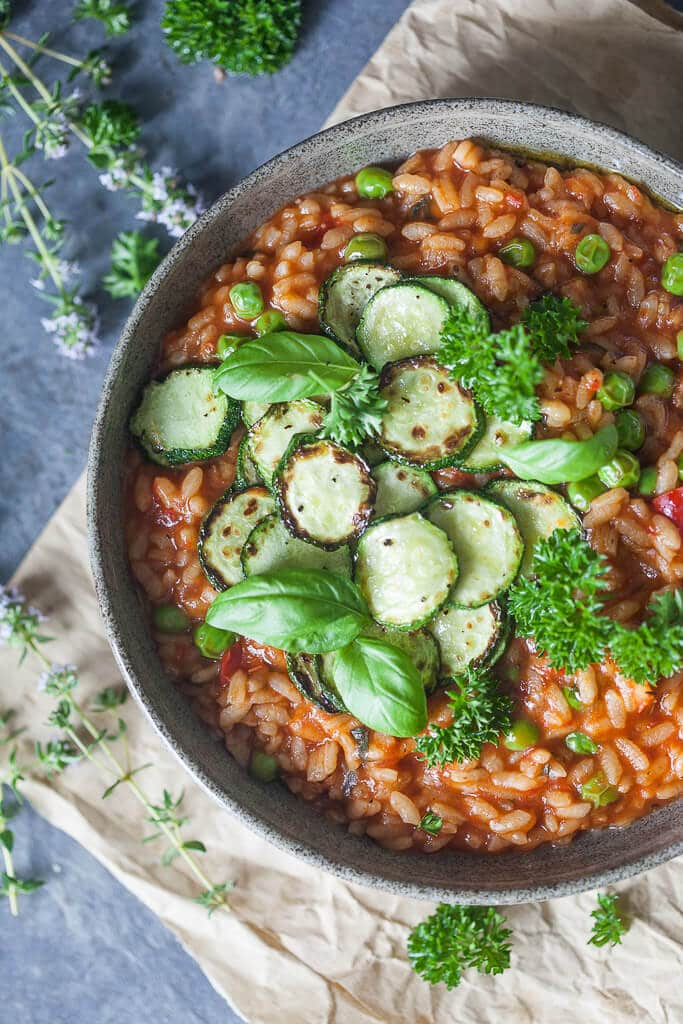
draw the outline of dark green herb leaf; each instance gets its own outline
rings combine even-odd
[[[241,346],[227,358],[217,370],[214,377],[216,388],[234,398],[242,400],[272,402],[288,401],[336,390],[348,384],[359,371],[359,364],[330,339],[322,336],[301,334],[290,331],[280,331],[251,341]]]
[[[544,484],[553,485],[582,480],[592,475],[613,457],[619,447],[616,425],[610,424],[599,431],[589,439],[582,441],[570,441],[559,439],[552,439],[524,442],[508,450],[501,449],[498,454],[501,461],[521,479],[539,481]]]
[[[111,271],[101,280],[105,290],[114,298],[136,297],[144,287],[159,263],[161,258],[158,249],[158,240],[154,238],[145,238],[140,231],[121,232],[112,244],[111,259]]]
[[[335,573],[318,570],[291,570],[287,569],[251,577],[217,596],[207,614],[206,621],[211,625],[247,636],[259,642],[277,647],[290,652],[320,653],[337,649],[351,642],[370,622],[369,612],[360,591],[352,582]]]
[[[496,975],[510,967],[511,932],[503,915],[492,907],[476,907],[452,905],[440,903],[435,912],[410,933],[407,946],[409,959],[414,970],[425,980],[432,984],[443,982],[449,990],[456,987],[461,983],[463,969],[474,968],[481,973]]]
[[[13,849],[14,843],[14,836],[13,832],[8,829],[4,829],[0,834],[0,844],[11,853]]]
[[[571,354],[572,348],[579,344],[579,335],[589,324],[581,318],[579,309],[569,298],[556,296],[549,293],[527,307],[522,315],[521,320],[529,335],[534,350],[544,364],[552,364],[559,358],[568,358]]]
[[[629,929],[630,925],[624,914],[619,910],[617,894],[597,894],[598,907],[590,913],[594,921],[592,931],[587,943],[600,947],[608,944],[612,947],[621,943],[623,937]]]
[[[637,628],[632,629],[614,622],[610,644],[610,650],[622,673],[638,683],[655,683],[661,678],[668,678],[683,666],[683,591],[679,590],[659,594],[650,601],[647,610],[649,614]]]
[[[130,29],[131,23],[131,17],[129,5],[121,0],[80,0],[73,12],[74,19],[81,20],[91,18],[101,21],[105,28],[107,35],[112,36],[122,35]]]
[[[361,445],[366,438],[379,435],[381,431],[382,415],[388,404],[387,400],[379,394],[379,379],[373,368],[364,364],[348,385],[332,394],[330,409],[323,422],[321,436],[332,439],[341,445],[355,448]]]
[[[434,836],[439,834],[443,825],[443,820],[439,815],[429,809],[423,816],[419,824],[418,828],[422,831],[429,835]]]
[[[411,736],[423,729],[427,721],[426,697],[420,675],[412,661],[405,653],[385,642],[364,637],[359,637],[333,654],[330,670],[340,696],[350,713],[368,727],[383,733],[399,737]]]

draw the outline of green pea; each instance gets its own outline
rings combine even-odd
[[[584,706],[578,696],[576,689],[566,686],[561,688],[569,707],[575,710],[583,710]]]
[[[152,616],[154,626],[159,632],[168,633],[176,633],[185,632],[189,627],[190,623],[188,618],[184,611],[175,605],[168,604],[159,606],[154,609]]]
[[[231,355],[246,341],[251,340],[247,337],[242,335],[232,334],[222,334],[218,339],[216,346],[216,353],[222,360]]]
[[[620,794],[616,786],[609,785],[606,779],[602,773],[598,773],[581,786],[581,794],[584,800],[588,800],[597,808],[609,805],[617,800]]]
[[[251,754],[248,770],[252,777],[264,782],[272,782],[279,776],[279,765],[276,758],[261,751],[255,750]]]
[[[606,486],[595,475],[587,478],[581,481],[569,483],[567,487],[567,495],[572,505],[582,512],[587,512],[592,501],[607,490]]]
[[[355,184],[360,197],[373,199],[383,199],[393,191],[393,174],[386,169],[374,166],[368,166],[359,171],[355,177]]]
[[[510,729],[504,736],[503,741],[505,747],[510,750],[519,751],[523,750],[537,743],[540,736],[540,731],[535,723],[526,719],[517,719],[512,722]]]
[[[638,482],[640,477],[640,465],[636,457],[628,451],[618,450],[612,459],[600,468],[597,474],[599,479],[607,488],[622,487],[627,488],[635,486]]]
[[[664,289],[675,296],[683,296],[683,252],[679,252],[668,257],[663,265],[661,275],[661,283]]]
[[[534,265],[536,258],[536,251],[532,242],[526,238],[520,237],[515,237],[500,249],[498,254],[502,261],[509,265],[519,268],[527,268]]]
[[[593,754],[597,752],[598,748],[597,744],[588,736],[581,732],[576,731],[567,735],[565,739],[566,746],[573,752],[583,754]]]
[[[359,260],[386,261],[388,253],[386,242],[381,236],[373,233],[360,233],[351,238],[345,249],[344,258],[347,263]]]
[[[288,329],[287,321],[281,312],[277,310],[267,310],[259,316],[254,325],[254,329],[259,337],[272,333]]]
[[[607,242],[599,234],[588,234],[578,244],[575,251],[575,262],[578,269],[585,274],[594,274],[604,268],[611,258],[611,251]]]
[[[631,404],[634,400],[636,391],[635,384],[628,374],[618,371],[611,371],[604,376],[602,385],[595,396],[601,403],[604,409],[610,411],[618,409]]]
[[[636,451],[641,448],[645,440],[645,425],[643,420],[639,413],[632,409],[626,409],[618,413],[615,420],[617,430],[619,446],[624,449],[631,451]]]
[[[230,288],[229,295],[233,308],[239,317],[246,319],[253,319],[257,317],[263,312],[264,306],[262,291],[258,284],[251,282],[243,282],[234,285]]]
[[[667,399],[672,397],[676,381],[676,374],[671,368],[655,361],[647,366],[640,380],[638,389],[641,394],[652,394]]]
[[[205,622],[197,626],[193,633],[193,640],[203,657],[213,660],[219,659],[226,650],[234,644],[236,637],[234,633],[216,628]]]
[[[638,492],[645,497],[652,496],[656,493],[657,471],[655,467],[650,466],[644,468],[641,472],[638,483]]]
[[[683,330],[678,331],[676,336],[677,350],[678,359],[683,360]]]

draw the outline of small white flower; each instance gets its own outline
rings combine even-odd
[[[97,335],[98,322],[95,306],[86,302],[78,295],[64,302],[62,307],[50,318],[44,318],[40,321],[44,329],[50,336],[62,355],[74,360],[80,360],[91,354],[100,342]]]
[[[37,290],[41,292],[45,290],[45,281],[40,278],[34,278],[30,280],[30,284]]]
[[[38,679],[37,686],[39,692],[45,692],[52,688],[63,688],[64,683],[70,681],[68,677],[77,675],[77,666],[70,664],[65,664],[53,663],[48,670],[44,671]]]

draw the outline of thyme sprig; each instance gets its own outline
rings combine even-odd
[[[0,587],[0,643],[17,648],[20,662],[30,655],[41,664],[43,670],[37,688],[55,701],[47,720],[60,734],[44,745],[36,744],[36,759],[33,765],[18,767],[16,745],[12,745],[1,780],[11,799],[4,798],[0,807],[0,836],[5,868],[1,893],[8,896],[13,914],[17,912],[17,893],[33,891],[40,883],[34,879],[16,879],[12,860],[13,836],[6,823],[17,812],[20,802],[18,786],[24,775],[37,768],[49,777],[61,773],[77,761],[87,761],[98,771],[106,785],[102,798],[108,798],[123,786],[130,791],[145,812],[145,820],[155,827],[154,833],[143,837],[142,842],[164,839],[167,845],[160,859],[166,867],[180,857],[202,888],[195,900],[212,913],[218,909],[229,911],[228,895],[233,883],[212,881],[196,857],[207,849],[201,840],[186,837],[184,831],[188,819],[181,811],[183,795],[174,796],[165,788],[160,800],[155,800],[140,783],[139,777],[150,764],[132,764],[125,723],[117,714],[127,695],[125,688],[109,687],[100,692],[87,710],[76,695],[81,679],[76,666],[51,662],[42,648],[50,639],[41,632],[42,616],[17,592]],[[6,713],[0,724],[6,734],[0,737],[0,746],[9,745],[20,733],[10,727],[12,715]],[[102,725],[94,716],[106,719]]]

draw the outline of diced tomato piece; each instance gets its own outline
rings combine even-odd
[[[508,190],[505,195],[505,204],[512,209],[520,209],[524,206],[525,200],[525,194],[519,190]]]
[[[221,658],[220,671],[220,682],[224,685],[228,685],[232,676],[240,666],[242,662],[242,648],[240,642],[237,641],[225,651]]]
[[[683,487],[680,487],[664,493],[653,498],[652,505],[658,512],[666,516],[673,521],[678,528],[683,532]]]
[[[243,646],[243,653],[245,657],[247,669],[249,670],[261,668],[265,665],[281,671],[286,671],[286,659],[284,654],[281,650],[271,646],[263,645],[251,639],[244,638],[242,642]]]

